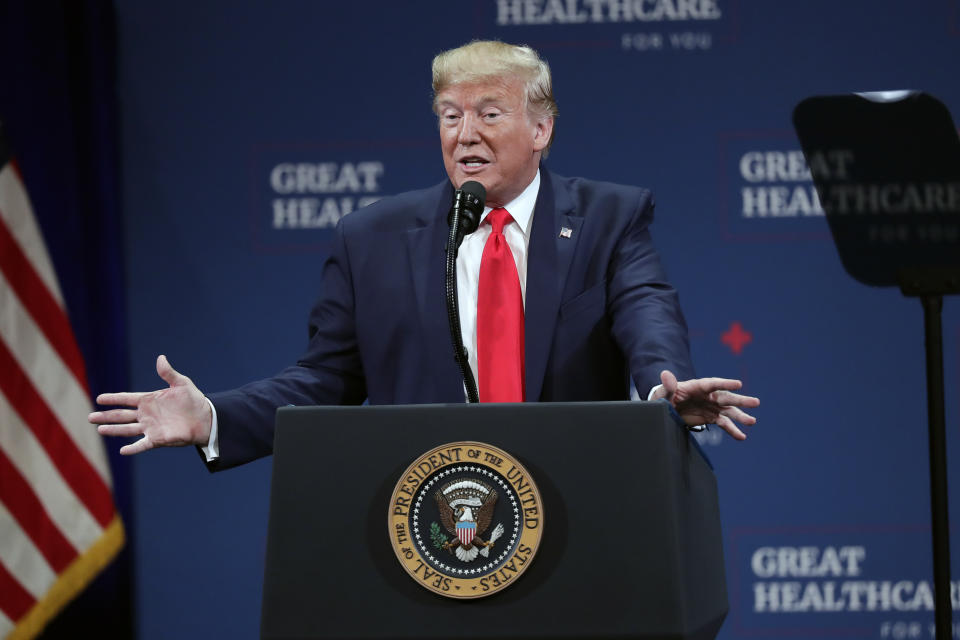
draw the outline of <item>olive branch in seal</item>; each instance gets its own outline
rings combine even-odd
[[[434,521],[430,526],[430,536],[433,546],[438,550],[442,550],[449,538],[443,533],[439,524]]]

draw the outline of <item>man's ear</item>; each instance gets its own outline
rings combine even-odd
[[[553,131],[554,119],[551,115],[539,119],[535,122],[534,133],[534,151],[541,151],[546,148],[550,140]]]

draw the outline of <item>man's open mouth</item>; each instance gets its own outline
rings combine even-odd
[[[467,168],[479,168],[489,163],[487,160],[481,158],[475,157],[467,157],[459,160],[458,162],[462,165]]]

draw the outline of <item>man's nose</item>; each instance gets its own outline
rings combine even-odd
[[[458,136],[458,143],[464,145],[473,144],[479,142],[480,138],[477,117],[467,112],[462,119]]]

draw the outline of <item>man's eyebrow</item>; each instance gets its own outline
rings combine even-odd
[[[496,104],[501,106],[507,100],[506,96],[495,94],[481,96],[476,102],[477,108],[481,109],[492,104]],[[442,99],[437,102],[437,108],[450,107],[461,108],[459,104],[452,100],[448,99]]]

